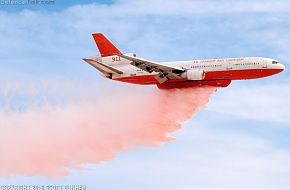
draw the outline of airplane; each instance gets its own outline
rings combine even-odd
[[[137,57],[134,53],[124,54],[111,42],[101,33],[92,34],[101,56],[96,56],[82,59],[98,70],[105,77],[112,80],[136,84],[143,85],[156,85],[160,89],[184,88],[205,86],[226,87],[230,84],[232,80],[242,80],[262,78],[277,74],[285,70],[285,66],[278,61],[274,59],[259,57],[228,58],[222,59],[192,60],[187,61],[159,62]]]

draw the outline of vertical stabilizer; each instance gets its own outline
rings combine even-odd
[[[100,53],[102,57],[106,57],[111,56],[122,54],[120,50],[118,48],[114,46],[114,44],[109,41],[102,33],[96,33],[92,35],[95,41]]]

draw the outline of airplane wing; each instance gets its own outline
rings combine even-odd
[[[184,72],[184,69],[177,67],[175,67],[163,64],[157,62],[151,61],[141,58],[136,57],[129,55],[128,55],[121,54],[117,56],[119,56],[128,60],[132,61],[132,63],[131,64],[141,69],[151,73],[152,72],[154,71],[159,72],[161,71],[166,72],[171,72],[175,73]]]
[[[110,73],[115,74],[123,74],[123,72],[113,67],[106,65],[95,60],[90,58],[84,58],[83,60],[90,64],[90,65],[94,67],[98,70],[102,72]]]
[[[163,83],[169,79],[174,79],[179,78],[177,75],[185,71],[184,69],[178,67],[174,67],[169,65],[162,64],[157,62],[151,61],[145,59],[132,56],[128,55],[121,54],[117,56],[119,56],[133,62],[130,63],[130,64],[150,73],[151,73],[154,71],[159,73],[156,77],[156,79],[160,82],[158,83]]]

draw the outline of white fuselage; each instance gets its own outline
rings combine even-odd
[[[244,58],[232,58],[220,59],[198,60],[185,61],[167,62],[162,62],[162,64],[167,65],[178,67],[182,68],[186,70],[200,70],[205,72],[205,76],[204,80],[224,79],[235,80],[251,79],[256,78],[260,78],[272,75],[280,72],[285,69],[285,66],[273,59],[268,58],[254,57],[248,57]],[[113,75],[112,79],[128,82],[140,84],[147,84],[158,83],[153,78],[148,76],[155,76],[156,72],[149,73],[130,64],[130,61],[116,56],[102,58],[99,60],[120,70],[123,71],[123,74]]]

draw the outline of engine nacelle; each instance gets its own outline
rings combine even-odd
[[[181,76],[188,79],[189,80],[203,80],[205,76],[205,72],[201,70],[188,70],[181,75]]]

